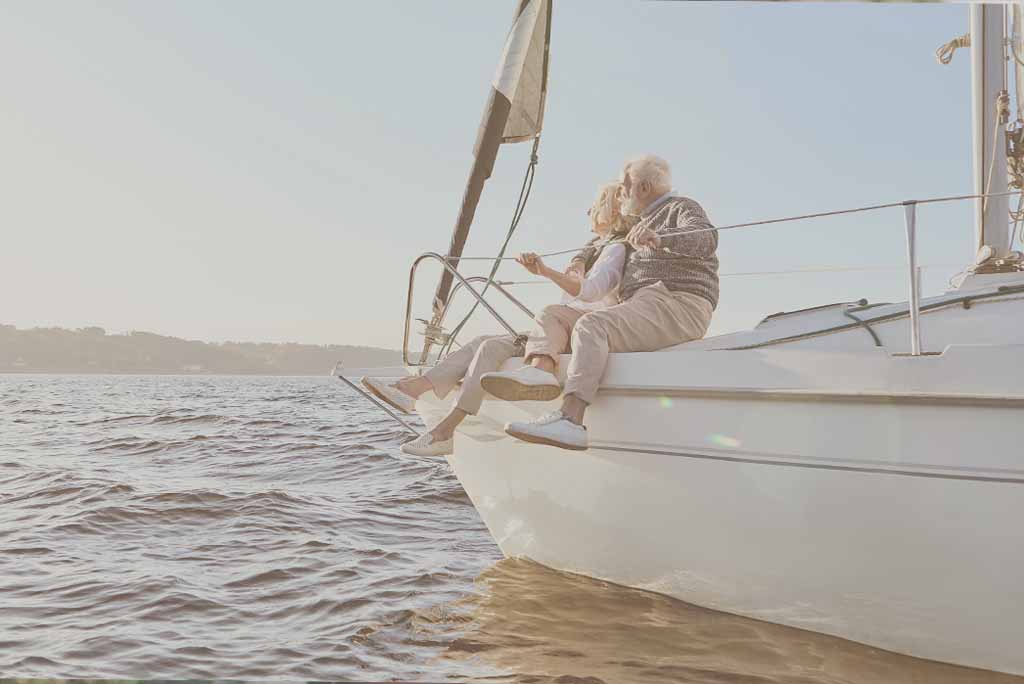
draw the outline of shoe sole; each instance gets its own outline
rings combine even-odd
[[[364,387],[376,397],[391,407],[406,415],[412,415],[410,411],[394,403],[393,401],[364,379],[360,381]]]
[[[562,393],[562,387],[550,385],[528,385],[509,378],[499,377],[481,378],[481,386],[487,392],[500,399],[507,401],[550,401],[559,397]]]
[[[400,449],[402,453],[408,455],[418,457],[442,458],[448,456],[453,455],[453,452],[439,453],[419,453],[408,451],[404,449]]]
[[[588,450],[589,446],[572,445],[560,442],[543,437],[528,434],[509,429],[505,429],[506,434],[526,442],[543,445],[551,446],[568,450],[579,451],[584,451]]]

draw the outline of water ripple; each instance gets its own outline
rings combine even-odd
[[[585,683],[612,682],[878,683],[904,681],[1000,684],[1016,680],[888,654],[830,638],[702,610],[662,597],[552,571],[526,561],[503,560],[445,461],[409,458],[396,448],[405,431],[338,383],[326,378],[0,375],[0,673],[17,677],[88,678],[386,680]]]

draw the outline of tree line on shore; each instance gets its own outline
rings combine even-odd
[[[12,325],[0,325],[0,372],[155,373],[320,375],[328,373],[336,362],[343,361],[349,368],[402,365],[399,351],[364,346],[234,342],[210,343],[136,331],[123,334],[108,334],[103,328],[89,327],[73,330],[61,328],[41,328],[19,329]]]

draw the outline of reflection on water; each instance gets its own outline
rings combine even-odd
[[[5,676],[90,678],[544,682],[618,682],[983,683],[1023,680],[905,658],[840,640],[703,610],[664,597],[556,572],[523,560],[504,560],[444,460],[406,458],[397,448],[403,431],[336,382],[326,378],[0,376],[0,674]]]
[[[888,684],[906,682],[945,684],[1020,684],[1024,679],[906,657],[831,637],[700,608],[663,596],[551,570],[526,560],[509,559],[499,562],[479,576],[478,592],[447,607],[459,616],[429,623],[434,629],[445,623],[453,629],[443,659],[486,664],[498,671],[517,674],[513,681],[559,681],[662,683],[669,682],[740,682]]]

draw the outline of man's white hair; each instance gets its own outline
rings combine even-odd
[[[623,168],[623,173],[630,173],[634,184],[639,184],[645,181],[649,182],[653,190],[659,192],[666,192],[672,188],[671,168],[667,161],[655,155],[649,154],[627,161]]]

